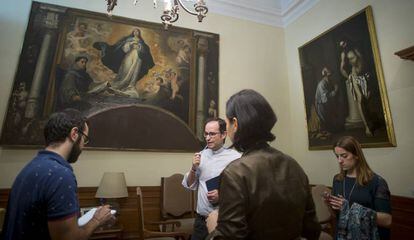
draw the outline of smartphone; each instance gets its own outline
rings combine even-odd
[[[331,196],[331,193],[327,192],[323,192],[321,195],[324,199],[329,200],[327,199],[331,198],[332,194]]]

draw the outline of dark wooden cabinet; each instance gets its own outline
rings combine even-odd
[[[96,230],[89,239],[95,239],[93,240],[102,239],[109,239],[114,240],[123,239],[123,226],[119,224],[116,224],[116,225],[108,227],[101,227]]]

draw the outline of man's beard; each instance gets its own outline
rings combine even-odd
[[[82,138],[79,138],[74,144],[69,154],[67,161],[70,163],[75,163],[80,155],[82,151],[80,147],[80,139]]]

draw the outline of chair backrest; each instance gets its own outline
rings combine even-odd
[[[329,222],[332,218],[333,217],[328,205],[325,202],[322,196],[324,192],[326,192],[330,193],[331,191],[330,189],[323,185],[316,185],[312,187],[312,194],[313,200],[315,204],[316,213],[319,223],[325,223]]]
[[[139,213],[139,224],[138,228],[140,235],[139,239],[143,239],[166,240],[183,240],[188,239],[188,234],[184,232],[180,231],[174,231],[174,227],[169,227],[173,230],[169,231],[165,231],[149,230],[145,228],[144,213],[143,202],[142,191],[140,187],[137,187],[138,215]],[[176,226],[176,221],[170,221],[169,222],[163,221],[157,221],[155,222],[148,222],[148,224],[154,225],[162,229],[167,229],[166,226],[171,225]]]
[[[138,207],[139,227],[138,225],[140,234],[143,234],[145,228],[144,227],[144,215],[143,202],[142,191],[140,187],[137,187],[137,195]]]
[[[173,218],[179,218],[186,214],[190,214],[193,218],[194,214],[194,191],[188,190],[182,186],[183,174],[174,174],[169,177],[161,177],[161,214],[164,219]]]
[[[5,214],[6,210],[4,208],[0,208],[0,236],[2,232],[2,229],[4,221]]]

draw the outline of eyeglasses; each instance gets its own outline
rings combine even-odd
[[[215,135],[220,134],[220,132],[204,132],[204,137],[207,138],[207,136],[212,137],[217,136]]]
[[[79,131],[77,132],[84,136],[84,145],[88,144],[90,140],[89,136],[84,133],[85,132]]]

